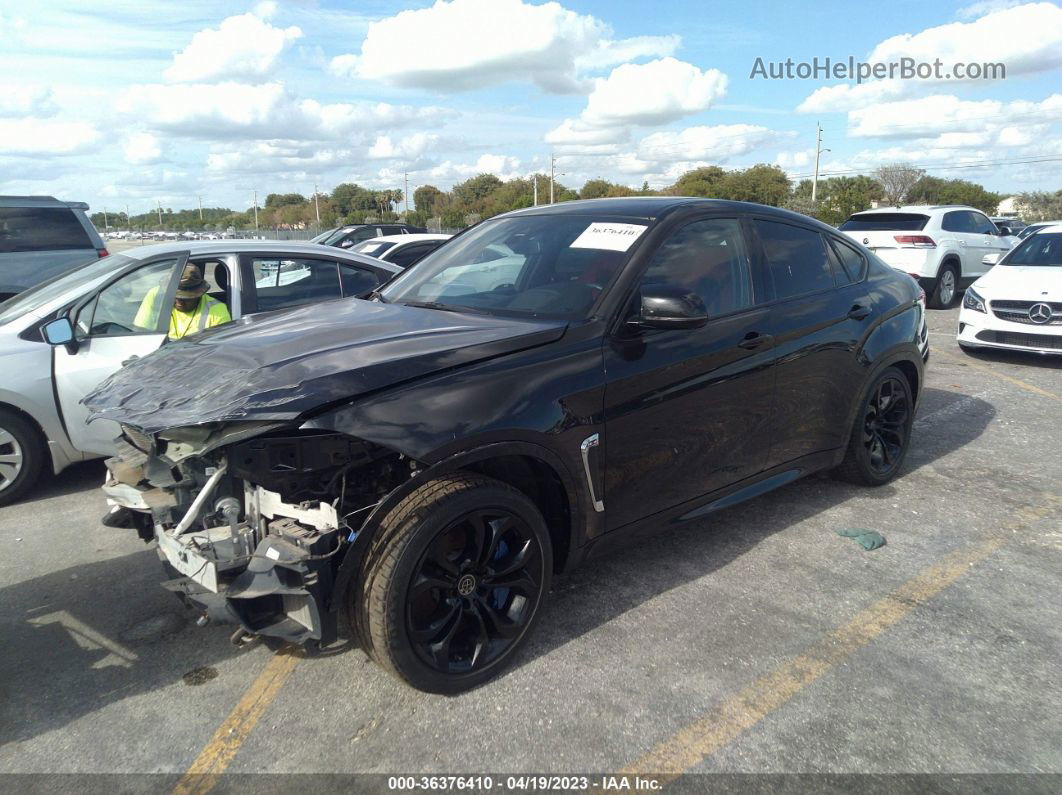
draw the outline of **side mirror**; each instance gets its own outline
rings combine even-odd
[[[641,306],[639,316],[631,321],[633,325],[643,328],[676,329],[690,329],[705,325],[708,319],[706,307],[701,297],[682,288],[661,284],[656,285],[646,285],[641,288]]]
[[[42,334],[46,342],[54,346],[65,345],[70,353],[76,353],[77,349],[77,344],[74,334],[74,332],[70,319],[64,316],[45,324],[42,328]]]
[[[982,259],[982,264],[990,267],[994,266],[998,263],[1000,259],[1000,255],[997,253],[991,253],[985,255]]]
[[[1008,227],[1006,226],[998,227],[998,232],[999,236],[1011,236],[1015,233]]]

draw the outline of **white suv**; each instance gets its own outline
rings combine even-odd
[[[1017,238],[1000,234],[998,229],[986,215],[975,208],[958,205],[911,205],[865,211],[851,215],[838,229],[874,252],[889,265],[914,277],[926,292],[929,306],[936,308],[949,308],[960,290],[965,289],[991,267],[983,262],[987,255],[1003,256],[1017,242]]]

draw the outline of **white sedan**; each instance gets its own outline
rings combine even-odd
[[[1028,237],[1008,253],[986,274],[980,278],[966,291],[959,317],[957,341],[962,349],[989,348],[1019,350],[1047,354],[1062,354],[1062,223],[1042,229]],[[990,255],[985,257],[985,265],[992,265]]]

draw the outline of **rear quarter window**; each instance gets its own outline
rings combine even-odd
[[[93,244],[80,221],[71,209],[54,208],[0,208],[0,253],[85,249],[94,249]]]

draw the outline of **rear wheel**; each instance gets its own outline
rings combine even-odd
[[[898,368],[890,367],[875,379],[863,400],[852,431],[845,457],[834,473],[837,478],[860,485],[879,486],[891,481],[898,473],[908,450],[914,406],[911,389],[906,377]]]
[[[38,431],[20,415],[8,410],[0,409],[0,506],[15,502],[22,498],[38,481],[46,454],[45,445]]]
[[[949,308],[954,301],[958,291],[958,272],[956,266],[952,263],[945,263],[939,272],[936,285],[929,300],[929,304],[932,308],[943,309]]]
[[[548,530],[538,509],[524,494],[499,481],[476,475],[458,475],[429,482],[412,493],[384,519],[368,561],[352,612],[360,626],[356,628],[372,658],[417,689],[439,693],[457,693],[476,686],[495,674],[511,660],[530,632],[550,582],[552,559]]]

